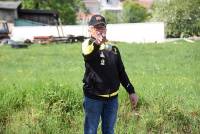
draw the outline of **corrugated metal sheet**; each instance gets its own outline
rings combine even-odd
[[[16,19],[15,22],[15,26],[44,26],[47,24],[40,23],[33,21],[22,19]]]

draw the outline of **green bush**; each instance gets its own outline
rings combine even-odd
[[[193,1],[187,0],[170,0],[168,1],[156,1],[153,6],[152,19],[152,20],[157,21],[164,21],[166,24],[166,31],[167,37],[184,37],[195,36],[193,35],[199,36],[200,34],[200,11],[199,9],[200,5],[200,1],[198,0],[191,0]]]
[[[131,0],[126,0],[123,4],[123,22],[128,23],[134,23],[141,22],[145,21],[148,17],[149,15],[146,8],[145,8],[136,2]]]
[[[122,22],[121,15],[122,14],[118,12],[108,11],[103,11],[102,14],[106,19],[107,23],[111,24],[118,23]]]

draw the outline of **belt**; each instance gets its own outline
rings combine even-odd
[[[118,91],[114,92],[110,94],[102,95],[97,95],[99,96],[109,98],[107,97],[112,97],[117,95],[118,93]]]

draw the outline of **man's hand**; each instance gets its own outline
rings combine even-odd
[[[134,110],[136,108],[138,100],[138,96],[136,94],[132,93],[133,94],[129,94],[130,102],[131,102],[132,110]]]
[[[106,36],[106,27],[100,27],[96,28],[98,27],[95,28],[94,26],[90,26],[89,28],[89,32],[94,39],[95,37],[95,43],[98,45],[100,45],[106,42],[107,41]]]
[[[101,45],[103,42],[103,36],[99,33],[95,36],[96,40],[95,43],[99,45]]]
[[[106,36],[104,33],[96,32],[95,39],[96,39],[95,43],[99,45],[100,45],[106,42],[107,41]]]

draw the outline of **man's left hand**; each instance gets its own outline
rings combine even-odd
[[[138,96],[134,93],[130,94],[129,95],[129,96],[132,107],[133,110],[136,108],[138,100]]]

